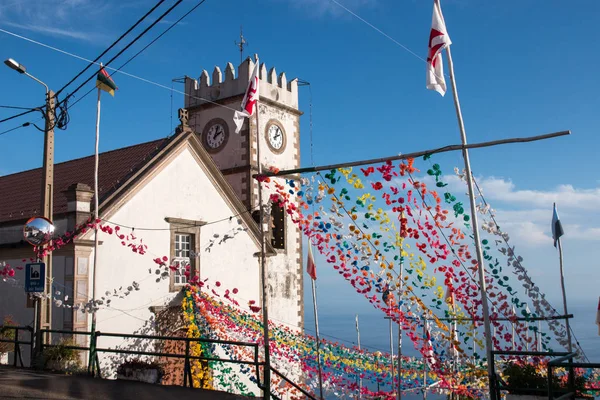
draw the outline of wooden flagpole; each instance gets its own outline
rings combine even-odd
[[[564,314],[568,316],[566,293],[564,280],[563,261],[563,255],[561,241],[559,236],[557,240],[559,253],[560,270],[560,274],[562,293],[564,310]],[[568,347],[568,351],[571,352],[573,351],[572,346],[571,334],[570,327],[569,318],[566,318],[565,321],[567,333]]]
[[[268,274],[266,262],[266,248],[264,226],[265,217],[262,192],[262,183],[258,180],[258,190],[260,241],[261,241],[260,264],[261,267],[260,272],[262,292],[262,306],[263,326],[264,354],[264,376],[263,399],[271,399],[270,360],[268,304]],[[257,150],[257,155],[258,173],[262,174],[262,169],[260,147],[261,140],[259,118],[259,102],[257,97],[255,110],[256,114]],[[256,61],[258,64],[258,57]]]
[[[488,372],[490,400],[496,400],[496,392],[494,388],[494,373],[492,359],[493,355],[492,338],[488,301],[486,293],[486,287],[484,265],[484,260],[479,233],[479,228],[473,184],[473,180],[470,163],[468,149],[463,147],[462,151],[465,165],[466,176],[471,212],[471,222],[473,230],[478,265],[479,287],[483,312],[484,327],[486,342],[487,364]],[[446,50],[448,57],[448,62],[455,108],[463,146],[467,145],[467,138],[460,104],[457,89],[450,46],[446,46]]]
[[[358,350],[360,351],[361,349],[360,332],[359,327],[359,322],[358,315],[357,313],[355,318],[357,335]],[[363,385],[362,377],[359,376],[359,394],[358,398],[361,399],[362,397],[362,383]]]
[[[323,394],[322,368],[320,354],[320,341],[319,328],[318,317],[317,298],[315,280],[311,278],[312,290],[313,302],[314,316],[315,320],[316,340],[316,348],[318,364],[318,376],[320,399],[324,399]],[[309,246],[313,246],[312,245],[309,240]]]
[[[401,382],[402,374],[401,376],[402,360],[402,325],[399,318],[398,327],[398,364],[397,373],[398,377],[397,390],[397,394],[396,399],[401,400],[402,394],[401,389],[402,387]],[[397,289],[399,294],[398,298],[399,306],[399,312],[402,308],[402,299],[404,292],[404,286],[403,273],[404,269],[402,251],[402,247],[400,247],[399,279],[400,283]],[[398,237],[400,236],[399,230],[397,233]]]

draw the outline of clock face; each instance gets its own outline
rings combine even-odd
[[[273,124],[268,127],[267,136],[268,142],[271,148],[277,151],[283,150],[284,142],[285,138],[283,130],[276,124]]]
[[[208,124],[204,131],[204,142],[206,147],[210,152],[214,152],[218,151],[224,147],[227,142],[229,133],[225,122],[220,120]]]

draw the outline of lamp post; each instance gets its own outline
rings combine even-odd
[[[41,207],[43,216],[51,221],[53,220],[53,187],[54,165],[54,125],[55,105],[54,94],[45,83],[27,72],[26,67],[13,59],[9,58],[3,62],[10,68],[32,79],[45,87],[46,95],[46,104],[44,138],[43,171],[41,193]],[[33,352],[35,353],[40,349],[41,339],[40,329],[50,329],[51,325],[51,320],[52,304],[50,300],[52,293],[51,285],[46,285],[43,299],[38,299],[38,311],[36,317],[36,347]],[[51,281],[52,277],[52,256],[50,252],[41,259],[46,264],[46,275]]]

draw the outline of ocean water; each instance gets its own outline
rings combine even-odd
[[[366,308],[358,310],[354,307],[336,306],[334,311],[331,307],[319,307],[319,328],[322,338],[331,341],[337,341],[348,346],[357,345],[357,335],[355,325],[355,315],[359,313],[359,323],[362,348],[372,351],[379,351],[389,353],[390,347],[389,320],[385,320],[383,313]],[[600,337],[598,333],[598,327],[595,323],[597,303],[593,301],[589,304],[575,304],[569,306],[569,312],[575,316],[570,322],[575,334],[575,337],[583,349],[590,362],[600,362]],[[312,304],[306,304],[305,329],[312,333],[314,329],[314,317],[312,313]],[[403,354],[409,356],[420,356],[419,352],[415,350],[410,339],[403,335]],[[393,335],[393,344],[394,354],[397,353],[398,326],[394,323],[392,327]],[[421,394],[407,395],[402,398],[413,399],[423,398]],[[565,351],[555,344],[551,347],[556,351]],[[549,332],[546,324],[542,321],[542,331]],[[427,397],[432,400],[439,399],[446,397],[431,396]],[[389,388],[388,384],[385,388]]]

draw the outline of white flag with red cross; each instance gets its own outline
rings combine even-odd
[[[427,78],[426,83],[427,89],[434,90],[444,96],[446,92],[446,84],[444,74],[442,57],[441,52],[452,43],[447,32],[440,5],[439,0],[434,0],[432,24],[429,41],[429,46],[427,61]]]
[[[241,105],[241,111],[235,111],[233,119],[236,127],[235,133],[239,133],[241,131],[245,118],[248,118],[253,115],[256,110],[257,104],[259,97],[259,61],[257,56],[256,58],[256,62]]]

